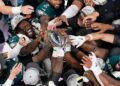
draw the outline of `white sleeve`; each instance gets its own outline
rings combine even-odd
[[[8,59],[12,58],[16,58],[19,54],[20,51],[23,46],[18,43],[17,44],[12,50],[8,52]]]
[[[62,15],[65,15],[67,19],[68,18],[71,18],[75,16],[79,11],[79,9],[76,5],[72,5],[70,6],[66,9]]]
[[[6,82],[1,86],[11,86],[13,82],[13,80],[11,80],[7,79]]]

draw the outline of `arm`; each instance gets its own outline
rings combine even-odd
[[[24,6],[16,7],[6,6],[2,0],[0,0],[0,13],[7,14],[18,14],[22,12],[22,13],[27,14],[31,14],[33,12],[34,8],[33,7],[28,5],[29,6]]]
[[[101,79],[105,86],[120,86],[120,81],[118,81],[114,79],[105,73],[103,71],[102,74],[99,75],[100,79]]]
[[[84,25],[87,21],[87,20],[91,19],[90,20],[94,22],[94,20],[95,22],[98,16],[99,18],[99,12],[96,11],[91,14],[92,15],[86,16],[83,20]]]
[[[13,81],[17,75],[18,73],[19,75],[19,73],[22,69],[22,64],[19,63],[18,66],[16,63],[14,66],[12,70],[11,71],[10,75],[6,81],[3,85],[4,86],[12,86]]]
[[[35,40],[29,43],[20,50],[20,55],[24,55],[23,56],[33,52],[38,46],[39,44],[39,42]]]
[[[117,84],[120,83],[119,81],[115,80],[106,74],[101,70],[99,66],[95,55],[92,55],[88,57],[83,57],[83,60],[82,61],[84,66],[83,66],[86,71],[85,67],[86,69],[87,67],[87,69],[92,71],[98,81],[101,85],[102,86],[120,86],[120,85]]]
[[[106,42],[108,42],[117,46],[120,47],[120,36],[115,35],[111,34],[102,34],[92,33],[94,34],[89,34],[86,36],[85,37],[86,41],[95,40],[102,40]]]
[[[80,47],[82,45],[87,41],[97,40],[101,40],[115,45],[119,47],[120,47],[120,36],[115,35],[111,34],[103,34],[95,33],[91,33],[93,34],[89,34],[85,36],[77,36],[69,35],[69,39],[71,40],[73,46],[76,46],[76,48]]]
[[[67,8],[63,13],[62,15],[66,16],[66,18],[71,18],[75,16],[79,11],[82,7],[83,5],[83,3],[78,0],[74,0],[72,5]],[[72,13],[71,14],[71,12],[72,12]]]
[[[67,18],[71,18],[75,16],[79,11],[82,7],[84,2],[82,1],[84,0],[79,1],[81,0],[74,0],[71,6],[70,6],[61,14],[62,15],[56,18],[55,19],[53,22],[56,23],[62,22],[62,21],[66,23],[66,25],[69,25],[67,19]],[[55,21],[56,22],[54,22],[54,21]]]
[[[112,43],[113,45],[114,41],[114,35],[110,34],[104,34],[92,33],[93,34],[89,34],[85,36],[86,41],[97,40],[102,40],[106,42]]]

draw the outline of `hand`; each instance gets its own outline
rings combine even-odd
[[[65,15],[60,15],[62,16],[57,17],[55,23],[59,23],[58,24],[63,22],[66,23],[67,26],[69,26],[68,20],[67,19]]]
[[[91,52],[92,53],[88,55],[90,56],[86,58],[84,58],[84,56],[82,60],[83,64],[82,63],[83,67],[85,70],[85,71],[87,70],[85,69],[90,70],[97,76],[102,73],[102,71],[98,63],[95,53]]]
[[[19,42],[19,43],[21,46],[25,46],[26,45],[25,40],[25,38],[24,37],[20,37]]]
[[[65,57],[64,56],[65,52],[64,52],[63,48],[59,47],[53,47],[53,50],[52,57],[57,58]]]
[[[91,20],[92,22],[96,21],[96,20],[99,15],[99,13],[98,12],[94,12],[90,15],[86,16],[83,20],[83,24],[84,24],[88,21],[86,20]]]
[[[94,4],[92,0],[84,0],[84,2],[86,5],[93,6]]]
[[[95,66],[96,63],[97,65],[97,59],[95,53],[92,52],[88,55],[90,56],[87,56],[83,57],[82,62],[84,63],[82,64],[85,71],[91,70],[90,69],[94,66]]]
[[[102,33],[108,30],[113,28],[112,25],[101,23],[93,23],[92,25],[91,23],[91,28],[94,30],[99,30],[98,34],[99,33]]]
[[[19,74],[22,69],[22,64],[20,62],[19,64],[15,64],[11,71],[9,78],[10,80],[14,80],[15,77]]]
[[[82,60],[83,64],[82,64],[84,68],[85,68],[89,70],[91,68],[92,64],[92,59],[87,56],[83,57]]]
[[[21,9],[22,13],[25,14],[32,14],[33,11],[34,13],[34,8],[32,6],[26,5],[28,6],[22,6]]]
[[[83,44],[86,40],[84,36],[76,36],[70,35],[69,38],[71,41],[73,46],[76,46],[76,48],[80,47],[82,44],[83,46]]]

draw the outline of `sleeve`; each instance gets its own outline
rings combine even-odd
[[[18,43],[12,50],[8,52],[8,59],[12,58],[16,58],[19,54],[19,53],[23,46],[22,46]]]
[[[8,79],[7,80],[3,85],[4,86],[12,86],[13,81]]]

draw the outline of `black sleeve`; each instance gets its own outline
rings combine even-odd
[[[113,44],[114,44],[119,47],[120,47],[120,36],[115,35]]]

